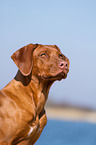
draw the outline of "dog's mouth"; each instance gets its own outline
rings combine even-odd
[[[65,79],[67,76],[68,71],[66,70],[63,71],[56,76],[58,80]]]
[[[53,76],[52,74],[52,76],[48,76],[42,75],[41,78],[47,80],[58,80],[65,79],[67,76],[67,72],[68,74],[69,70],[65,70],[61,71],[57,74]]]

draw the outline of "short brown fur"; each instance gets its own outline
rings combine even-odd
[[[15,52],[11,57],[19,69],[14,79],[0,91],[0,145],[32,145],[36,142],[40,135],[47,122],[47,119],[45,111],[44,106],[48,97],[49,90],[54,81],[58,80],[65,79],[69,70],[69,61],[67,57],[66,57],[61,53],[59,48],[55,45],[46,45],[34,44],[30,44],[28,45],[23,47]]]

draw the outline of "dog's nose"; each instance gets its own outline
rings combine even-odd
[[[65,61],[63,61],[59,63],[59,66],[62,70],[63,68],[66,69],[68,68],[68,63]]]

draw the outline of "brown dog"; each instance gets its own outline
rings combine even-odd
[[[47,122],[47,120],[44,108],[48,95],[49,90],[54,81],[58,80],[65,79],[69,70],[69,60],[61,53],[59,48],[55,45],[50,45],[30,44],[15,52],[11,57],[19,69],[17,74],[13,80],[6,86],[0,91],[0,145],[32,145],[36,142],[40,135],[43,129]]]

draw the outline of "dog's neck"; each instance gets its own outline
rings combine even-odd
[[[55,81],[51,81],[43,79],[35,75],[33,74],[35,73],[32,73],[28,76],[24,76],[18,69],[18,71],[14,79],[17,81],[20,81],[21,82],[23,86],[28,86],[32,85],[30,86],[37,88],[35,89],[40,89],[42,93],[43,92],[46,96],[47,94],[48,96],[49,90],[51,86],[54,82]]]
[[[37,110],[42,110],[45,104],[48,97],[49,90],[53,82],[48,80],[45,80],[41,78],[39,78],[32,73],[28,76],[24,76],[19,70],[15,78],[16,81],[19,81],[26,92],[27,93],[28,93],[30,97],[32,96],[34,100],[36,107],[37,108],[39,109]]]

